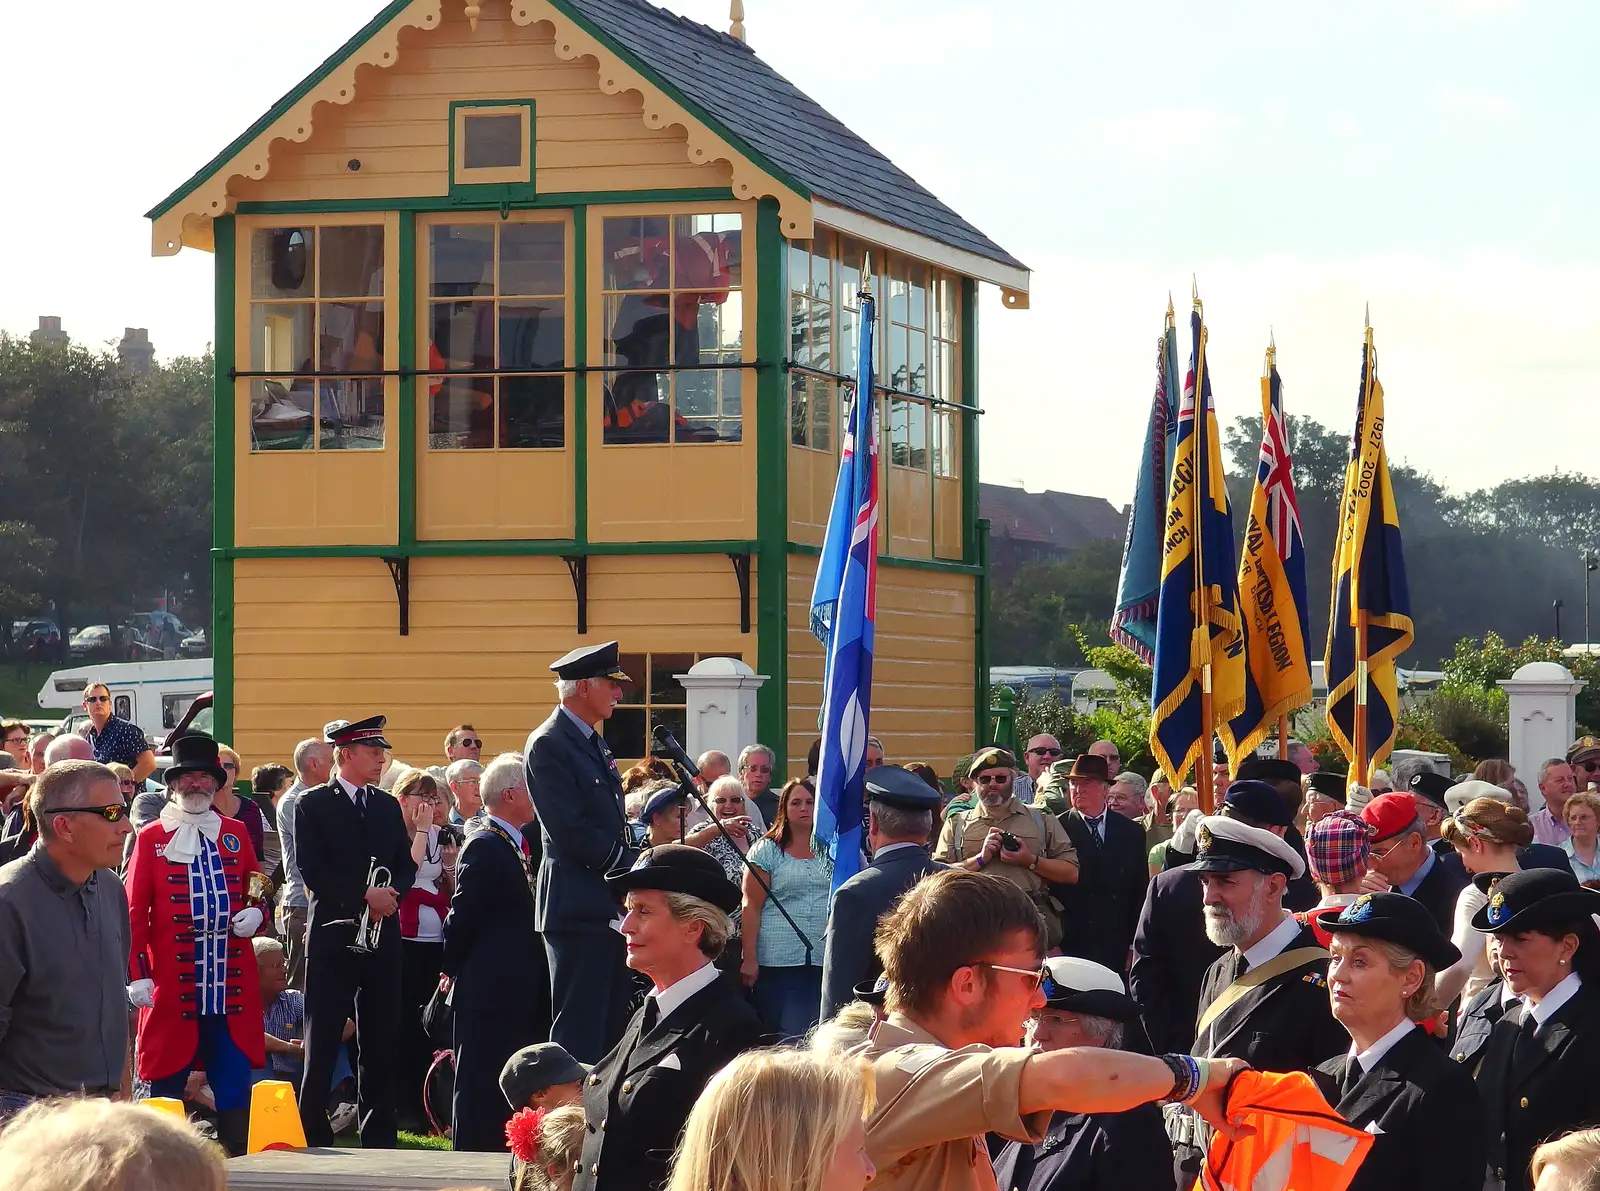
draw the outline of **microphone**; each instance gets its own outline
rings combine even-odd
[[[699,770],[670,730],[664,725],[658,724],[653,731],[654,746],[652,751],[658,755],[663,755],[670,759],[694,778],[700,778]]]

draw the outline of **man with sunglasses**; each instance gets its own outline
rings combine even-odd
[[[1566,760],[1573,770],[1576,792],[1600,788],[1600,738],[1593,736],[1584,736],[1573,742],[1566,751]]]
[[[109,1096],[124,1094],[127,1086],[128,1007],[125,984],[131,942],[127,901],[115,871],[130,829],[114,773],[93,761],[66,761],[48,768],[29,793],[30,809],[40,832],[40,845],[0,871],[0,1121],[37,1099],[82,1094]]]
[[[127,719],[114,715],[109,689],[104,683],[94,682],[86,687],[82,705],[91,721],[82,734],[93,747],[94,759],[103,764],[122,763],[133,771],[135,780],[141,783],[155,771],[154,754],[141,729]]]
[[[1047,950],[1061,942],[1060,905],[1049,886],[1075,883],[1079,878],[1078,854],[1057,817],[1021,803],[1012,790],[1015,760],[1007,750],[992,746],[977,753],[969,771],[978,795],[977,805],[969,812],[956,812],[945,819],[933,859],[972,871],[987,871],[1020,887],[1037,905],[1047,924]]]
[[[1063,757],[1063,750],[1058,740],[1052,734],[1044,733],[1033,736],[1028,740],[1023,756],[1026,771],[1026,775],[1018,775],[1014,783],[1014,791],[1023,802],[1033,802],[1039,781],[1049,770],[1051,765]]]
[[[885,971],[886,999],[863,1052],[874,1073],[876,1104],[865,1125],[867,1151],[878,1171],[892,1172],[895,1191],[992,1191],[996,1186],[984,1134],[1031,1144],[1042,1142],[1054,1112],[1112,1113],[1163,1100],[1189,1103],[1208,1121],[1223,1127],[1223,1092],[1230,1077],[1245,1066],[1238,1060],[1199,1060],[1179,1055],[1156,1057],[1083,1047],[1041,1052],[1020,1046],[1026,1022],[1060,992],[1042,963],[1045,948],[1036,907],[1015,885],[976,873],[954,870],[929,875],[905,894],[879,927],[876,946]]]
[[[452,729],[445,738],[445,764],[426,767],[426,771],[439,783],[441,790],[446,786],[448,770],[456,761],[465,760],[481,763],[483,742],[477,730],[471,724],[461,724]]]

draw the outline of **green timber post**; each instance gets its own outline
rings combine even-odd
[[[408,372],[417,365],[416,338],[417,317],[416,296],[416,217],[414,212],[399,212],[397,302],[399,322],[396,340],[400,368],[404,371],[398,382],[398,409],[396,418],[398,486],[398,546],[402,556],[408,555],[416,540],[416,486],[417,482],[416,381]]]
[[[234,734],[234,561],[228,552],[234,544],[235,514],[235,385],[230,375],[235,366],[236,230],[233,216],[220,216],[213,221],[214,247],[214,383],[213,606],[212,633],[214,733],[219,740],[231,740]]]
[[[580,370],[573,379],[574,396],[572,424],[568,432],[573,435],[574,493],[573,539],[581,547],[588,543],[588,519],[587,512],[589,431],[587,374]],[[572,208],[574,240],[573,314],[574,342],[574,364],[581,367],[588,364],[588,252],[587,206],[578,205]]]
[[[787,375],[779,363],[787,354],[787,247],[782,233],[777,201],[769,198],[759,201],[757,215],[757,331],[756,358],[767,365],[756,372],[757,561],[757,671],[769,677],[758,693],[757,720],[758,738],[775,751],[774,777],[781,783],[787,773],[787,690],[788,448]]]
[[[980,568],[974,580],[974,749],[986,744],[989,730],[988,635],[988,523],[980,520],[979,415],[974,412],[962,411],[961,453],[963,512],[963,560]],[[979,331],[978,318],[978,282],[970,277],[961,279],[961,404],[977,409],[981,407],[978,377]]]

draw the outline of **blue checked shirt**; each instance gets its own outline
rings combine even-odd
[[[98,733],[91,725],[84,730],[84,736],[91,744],[95,761],[105,764],[118,763],[133,767],[142,753],[151,750],[143,732],[139,727],[128,720],[113,715]]]

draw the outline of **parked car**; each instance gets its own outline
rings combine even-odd
[[[72,656],[76,658],[109,648],[111,643],[110,625],[101,624],[88,626],[79,630],[73,634],[69,642],[69,649]]]
[[[189,658],[200,658],[210,656],[210,648],[206,631],[202,630],[186,637],[180,642],[179,653],[180,657]]]
[[[51,646],[59,644],[61,637],[59,629],[54,622],[42,619],[14,621],[12,625],[12,640],[26,644],[31,643],[35,636],[42,635],[45,644]]]

